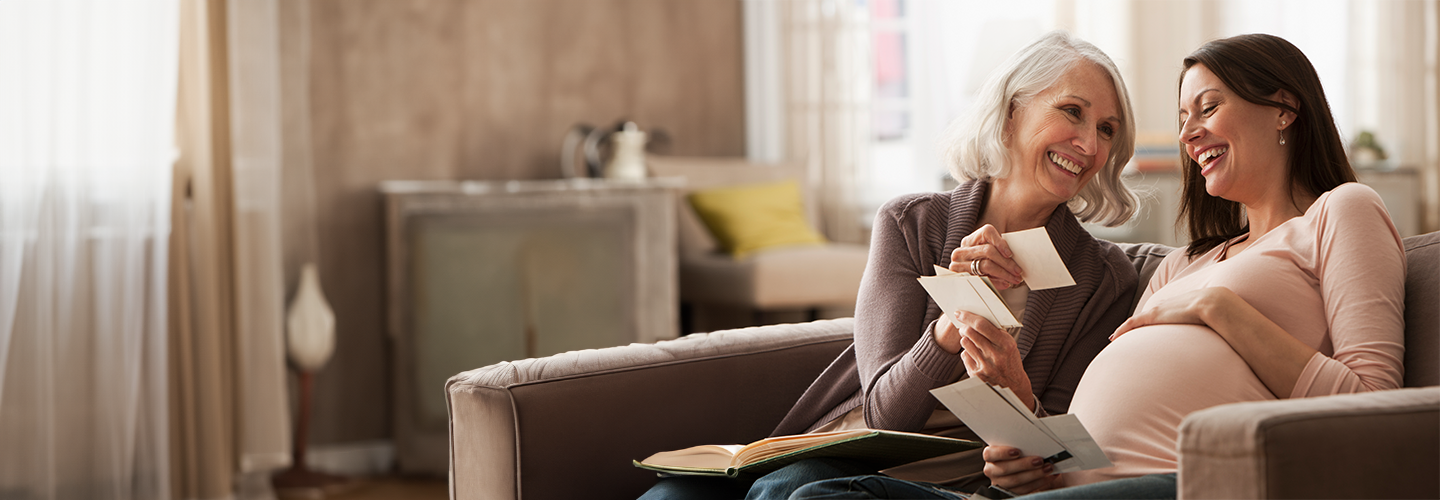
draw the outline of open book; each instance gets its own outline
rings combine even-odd
[[[757,477],[803,459],[814,458],[844,458],[863,462],[879,470],[930,458],[982,447],[984,443],[974,441],[914,433],[869,429],[852,430],[767,438],[747,445],[707,445],[657,453],[643,460],[633,462],[636,467],[668,474],[740,477]]]
[[[935,266],[936,275],[919,277],[920,283],[945,314],[963,311],[981,315],[999,328],[1012,332],[1022,326],[999,294],[988,277],[954,272],[940,266]],[[1053,245],[1044,227],[1002,234],[1012,253],[1013,259],[1025,272],[1025,281],[1032,291],[1068,286],[1076,284]]]
[[[1029,410],[1009,388],[992,386],[976,378],[967,378],[959,382],[931,390],[934,395],[978,436],[990,445],[1001,445],[1019,448],[1026,456],[1039,456],[1056,466],[1056,471],[1061,473],[1108,467],[1112,464],[1075,415],[1067,414],[1038,418]]]

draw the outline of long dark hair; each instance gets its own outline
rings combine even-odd
[[[1208,42],[1186,57],[1180,77],[1182,83],[1186,72],[1197,64],[1202,64],[1238,96],[1251,103],[1284,109],[1295,114],[1294,122],[1284,131],[1289,148],[1288,180],[1318,196],[1344,183],[1356,180],[1316,71],[1306,56],[1294,45],[1282,38],[1265,34],[1247,34]],[[1198,164],[1185,153],[1182,144],[1181,155],[1184,187],[1178,222],[1187,222],[1192,241],[1186,254],[1192,258],[1248,231],[1249,227],[1240,203],[1209,195]],[[1284,90],[1295,97],[1299,106],[1269,99],[1278,90]]]

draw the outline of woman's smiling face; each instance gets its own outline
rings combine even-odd
[[[1111,78],[1100,66],[1086,61],[1077,63],[1052,86],[1033,96],[1025,105],[1013,108],[1007,127],[1007,142],[1014,165],[1011,175],[1057,205],[1073,198],[1108,161],[1113,140],[1122,128],[1117,93]]]
[[[1288,123],[1280,109],[1252,103],[1238,96],[1204,65],[1197,64],[1185,72],[1180,89],[1180,140],[1189,158],[1195,161],[1205,179],[1207,194],[1242,203],[1255,200],[1267,189],[1285,188],[1287,174],[1284,147],[1279,144],[1281,133]]]

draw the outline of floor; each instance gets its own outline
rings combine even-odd
[[[447,481],[443,478],[427,478],[388,476],[386,477],[360,479],[341,487],[332,489],[326,494],[309,495],[279,493],[278,497],[282,499],[345,500],[445,500],[449,498]]]

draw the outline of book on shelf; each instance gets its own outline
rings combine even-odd
[[[721,476],[736,478],[755,478],[800,460],[812,458],[844,458],[861,462],[880,470],[922,460],[983,447],[983,442],[906,432],[869,429],[855,429],[843,431],[772,437],[744,445],[704,445],[679,450],[660,452],[644,459],[631,461],[637,467],[671,475]]]

